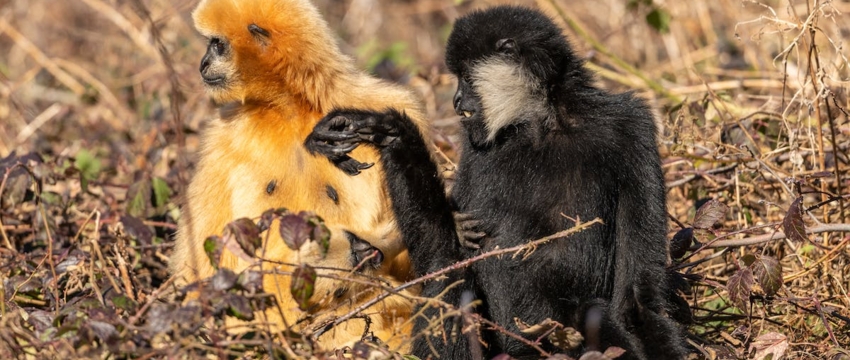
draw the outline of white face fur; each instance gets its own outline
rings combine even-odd
[[[494,57],[485,60],[475,65],[471,74],[472,85],[479,96],[487,131],[487,141],[493,141],[499,130],[510,125],[533,120],[547,118],[552,112],[547,103],[545,90],[539,86],[540,81],[521,67],[502,58]]]

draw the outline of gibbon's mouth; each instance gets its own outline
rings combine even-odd
[[[460,110],[462,111],[458,111],[458,115],[459,115],[463,118],[470,118],[475,115],[475,112],[466,110]]]
[[[218,86],[224,84],[225,80],[225,76],[210,77],[202,76],[204,83],[211,86]]]

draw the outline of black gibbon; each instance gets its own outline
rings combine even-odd
[[[376,79],[356,69],[351,60],[340,52],[331,31],[314,5],[307,0],[202,0],[193,13],[196,29],[210,41],[199,68],[206,91],[222,106],[221,117],[212,121],[204,131],[196,170],[189,186],[169,270],[184,283],[210,277],[215,272],[203,250],[204,238],[220,233],[228,222],[241,217],[258,218],[267,209],[284,207],[294,212],[309,210],[323,217],[332,234],[329,252],[325,258],[316,244],[309,243],[296,252],[285,246],[275,225],[264,249],[264,289],[275,294],[283,316],[275,309],[267,312],[265,320],[279,326],[292,325],[305,316],[289,293],[291,266],[281,265],[306,262],[316,267],[351,269],[377,247],[382,266],[367,266],[369,272],[392,283],[409,278],[411,270],[405,247],[398,230],[381,171],[373,171],[358,177],[347,176],[322,157],[312,156],[303,146],[307,136],[322,117],[334,108],[347,107],[377,110],[392,108],[403,110],[419,126],[425,123],[421,106],[412,92]],[[365,285],[321,277],[323,273],[346,275],[338,271],[320,270],[309,312],[312,320],[298,323],[299,330],[307,331],[329,318],[348,313],[377,291]],[[391,296],[368,311],[373,334],[396,349],[404,343],[412,326],[406,325],[413,308],[412,302],[401,296]],[[363,319],[354,319],[337,326],[318,339],[327,350],[351,345],[363,336],[366,324]],[[225,250],[219,266],[239,271],[245,269],[250,263]],[[373,149],[363,148],[356,156],[376,162],[379,154]],[[272,274],[278,269],[285,274]]]
[[[445,281],[434,281],[422,288],[425,296],[440,294],[453,281],[465,280],[444,294],[443,300],[459,306],[463,292],[470,291],[483,303],[475,311],[517,335],[522,333],[515,319],[531,325],[549,318],[584,332],[589,339],[581,351],[617,346],[626,349],[625,359],[677,359],[686,356],[681,329],[667,317],[665,270],[667,259],[665,190],[656,141],[656,127],[648,105],[630,93],[614,94],[594,86],[592,76],[572,51],[560,28],[539,11],[518,7],[504,6],[471,13],[457,21],[447,43],[446,62],[460,83],[453,101],[465,135],[450,201],[445,199],[438,174],[416,125],[400,112],[351,110],[331,113],[319,123],[308,141],[308,149],[325,155],[345,170],[365,167],[352,151],[362,142],[379,148],[393,207],[418,276],[478,253],[522,244],[572,227],[576,220],[600,218],[603,222],[568,238],[556,239],[539,247],[527,259],[504,257],[475,262],[468,271],[454,271]],[[413,354],[426,358],[434,349],[441,358],[460,359],[471,358],[467,336],[456,336],[455,324],[447,322],[444,333],[415,341]],[[501,332],[482,330],[487,356],[506,353],[516,358],[538,358],[540,352]],[[451,212],[463,214],[472,238],[459,240]],[[417,333],[427,326],[427,320],[418,319],[413,331]],[[479,250],[462,247],[460,240],[475,245]],[[547,351],[559,351],[553,344],[542,344]]]

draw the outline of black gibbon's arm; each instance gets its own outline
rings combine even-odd
[[[324,155],[338,167],[350,175],[356,175],[362,170],[368,169],[373,164],[364,164],[347,155],[361,143],[374,145],[379,151],[394,211],[417,278],[459,262],[463,258],[456,231],[454,220],[436,164],[432,161],[428,148],[414,123],[405,115],[395,110],[372,112],[356,110],[338,110],[330,113],[319,122],[304,144],[311,153]],[[422,334],[431,320],[438,319],[443,311],[437,307],[430,306],[417,318],[413,336],[419,336],[413,344],[413,354],[425,358],[432,354],[432,347],[443,353],[437,355],[442,359],[472,359],[470,344],[468,338],[461,334],[462,318],[458,317],[444,323],[442,331],[431,336]],[[453,285],[442,297],[443,301],[459,308],[464,292],[474,294],[474,276],[466,269],[458,269],[447,274],[447,279],[426,281],[423,286],[422,297],[435,297],[444,292],[447,286]],[[442,344],[444,338],[449,340],[449,344]]]

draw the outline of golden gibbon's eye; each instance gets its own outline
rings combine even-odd
[[[226,51],[226,43],[219,38],[217,37],[212,37],[214,38],[210,38],[209,42],[210,46],[210,49],[214,50],[215,54],[219,56],[223,55]]]

